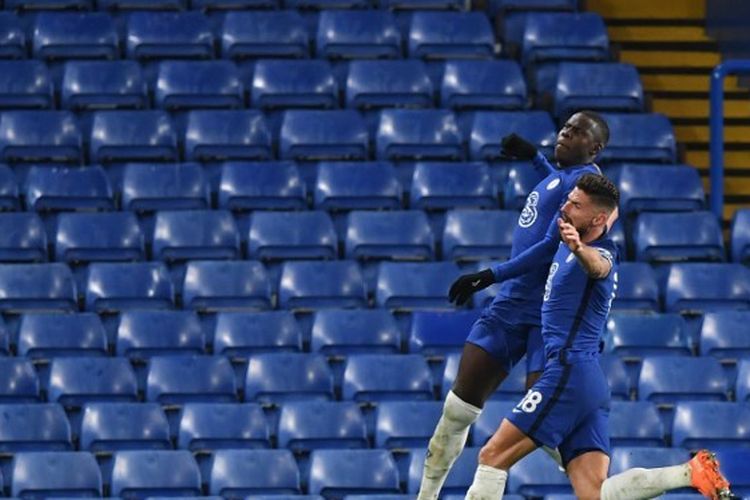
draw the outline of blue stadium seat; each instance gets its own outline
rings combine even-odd
[[[181,10],[185,8],[186,0],[96,0],[97,8],[101,10],[116,12],[125,12],[135,10]]]
[[[633,164],[627,163],[620,166],[619,178],[617,184],[621,194],[620,203],[622,212],[626,215],[636,212],[647,211],[651,212],[660,211],[672,212],[677,211],[691,211],[704,209],[705,203],[705,195],[702,183],[697,169],[688,165],[665,165]]]
[[[471,437],[472,446],[482,447],[497,430],[502,420],[508,416],[519,402],[515,401],[500,401],[490,400],[485,403],[482,411],[479,416],[474,425]]]
[[[431,210],[445,210],[457,207],[468,208],[496,208],[498,203],[496,194],[491,180],[489,167],[485,163],[419,162],[415,166],[411,188],[410,203],[412,208]]]
[[[102,477],[95,458],[92,454],[84,452],[21,452],[14,456],[10,468],[12,472],[9,483],[11,496],[22,498],[28,498],[50,496],[89,496],[98,497],[102,495]]]
[[[510,164],[507,180],[503,189],[502,189],[503,205],[505,209],[518,212],[523,210],[526,204],[529,195],[543,178],[540,173],[531,162],[522,161],[524,162],[514,162]]]
[[[424,10],[464,10],[464,5],[460,1],[454,0],[378,0],[378,7],[397,11]]]
[[[517,225],[518,213],[514,211],[466,210],[456,210],[447,212],[445,227],[442,239],[442,245],[443,259],[460,260],[510,259],[513,233]]]
[[[296,166],[293,162],[227,162],[222,165],[219,192],[219,207],[224,209],[237,210],[282,209],[307,209],[305,185]]]
[[[80,59],[89,58],[114,59],[119,56],[119,42],[113,18],[107,14],[99,12],[87,13],[61,12],[43,12],[36,15],[31,28],[32,37],[32,52],[35,58],[52,60],[57,59]]]
[[[63,213],[58,216],[54,242],[55,260],[70,263],[76,263],[96,261],[131,261],[143,259],[145,255],[144,240],[137,218],[133,212],[113,212],[109,213]]]
[[[26,358],[16,358],[0,357],[0,402],[5,403],[28,403],[35,402],[39,399],[40,383],[37,374],[30,360]]]
[[[269,353],[254,356],[249,359],[245,382],[245,401],[254,401],[264,403],[274,403],[298,400],[333,400],[333,377],[324,356],[313,354],[289,353]]]
[[[658,355],[691,355],[686,323],[679,314],[666,314],[646,315],[616,312],[611,314],[607,322],[605,337],[605,350],[622,357],[639,359],[645,356]]]
[[[148,107],[148,88],[138,63],[134,61],[69,61],[65,63],[60,91],[62,108],[76,110],[88,110],[104,108],[131,108],[142,109]]]
[[[610,470],[610,475],[618,474],[630,469],[638,467],[643,468],[653,468],[670,466],[687,462],[690,458],[690,454],[687,450],[679,448],[635,447],[617,447],[612,450]]]
[[[19,186],[13,171],[9,166],[0,164],[0,211],[11,211],[20,209],[19,192]]]
[[[450,495],[458,495],[465,496],[466,493],[473,480],[477,465],[477,460],[479,448],[470,448],[466,447],[461,453],[452,467],[446,479],[441,492],[446,498]],[[411,494],[417,494],[420,486],[426,453],[427,449],[418,449],[410,451],[409,462],[407,488],[407,492]],[[513,495],[503,497],[509,500]]]
[[[605,60],[609,58],[609,43],[606,27],[601,15],[592,12],[578,13],[535,13],[527,17],[523,36],[522,59],[524,66],[530,63],[555,60]]]
[[[47,239],[44,225],[40,217],[34,213],[25,212],[20,213],[0,213],[0,260],[4,262],[43,262],[47,260]]]
[[[335,210],[396,209],[401,207],[402,187],[397,178],[395,168],[389,162],[319,162],[314,198],[314,205],[316,209]]]
[[[123,170],[121,203],[124,210],[132,210],[138,212],[150,212],[160,210],[195,209],[206,209],[210,207],[209,190],[201,165],[194,163],[162,164],[146,164],[132,163],[126,165]]]
[[[486,14],[482,12],[437,12],[421,11],[413,14],[409,31],[408,42],[408,53],[410,57],[436,59],[463,58],[492,58],[494,54],[494,36],[492,28]]]
[[[176,354],[182,355],[195,354],[200,354],[204,353],[205,339],[197,313],[186,311],[162,311],[132,310],[121,313],[117,331],[115,351],[118,356],[122,356],[137,360],[147,359],[152,356]]]
[[[166,61],[159,63],[154,91],[154,103],[157,107],[173,111],[198,108],[242,108],[244,103],[244,91],[237,68],[232,62],[223,60],[215,61]]]
[[[700,346],[699,351],[702,356],[712,356],[722,359],[736,359],[744,357],[750,357],[750,337],[745,332],[746,325],[750,324],[750,312],[746,311],[717,311],[704,314],[700,332]]]
[[[185,450],[172,451],[160,450],[130,450],[118,452],[114,455],[110,490],[112,495],[127,498],[145,498],[155,496],[197,496],[201,494],[201,478],[199,468],[191,453]]]
[[[578,63],[568,62],[560,64],[554,99],[554,115],[560,119],[565,119],[580,109],[590,109],[604,111],[614,111],[639,112],[644,110],[643,88],[640,79],[637,68],[631,64],[619,63]]]
[[[323,60],[277,60],[269,59],[256,62],[253,73],[251,95],[251,102],[254,107],[265,109],[292,107],[338,108],[338,86],[329,63]]]
[[[750,481],[747,475],[747,471],[750,464],[750,452],[745,448],[726,448],[718,450],[717,457],[721,464],[721,468],[723,473],[730,482],[733,493],[747,497],[750,493]]]
[[[659,403],[674,403],[678,401],[693,400],[703,400],[722,401],[727,400],[728,382],[719,361],[710,357],[693,358],[689,357],[656,356],[644,358],[641,370],[638,387],[639,399]]]
[[[610,129],[610,141],[605,149],[599,156],[601,162],[632,161],[674,163],[676,159],[676,144],[674,132],[667,116],[657,113],[606,113],[602,115],[607,122]]]
[[[342,393],[342,399],[364,402],[372,402],[394,400],[433,400],[432,387],[433,383],[431,373],[426,361],[421,355],[360,354],[350,356],[347,361],[344,373]]]
[[[665,445],[664,428],[656,406],[650,402],[640,401],[612,401],[610,405],[609,427],[610,441],[611,446],[653,446],[657,447]]]
[[[64,451],[73,449],[71,438],[71,429],[64,410],[60,405],[48,403],[35,404],[0,404],[0,414],[3,424],[0,428],[0,452],[5,454],[26,451]]]
[[[273,9],[278,8],[280,2],[276,0],[190,0],[190,6],[192,9],[205,10],[209,12],[228,10],[262,9],[267,8]]]
[[[346,84],[346,103],[348,107],[363,109],[389,107],[432,107],[434,90],[425,65],[421,60],[355,60],[349,63],[349,68]]]
[[[291,57],[307,57],[310,43],[304,20],[300,14],[294,10],[285,11],[248,11],[228,12],[225,16],[221,32],[221,57],[228,58]]]
[[[375,444],[376,448],[396,449],[407,449],[427,446],[437,423],[442,414],[443,403],[439,401],[386,401],[379,404],[376,409]]]
[[[505,380],[490,397],[493,399],[504,400],[510,400],[517,403],[526,393],[526,379],[527,373],[525,360],[519,362],[513,367]],[[455,351],[446,356],[445,368],[443,372],[442,387],[442,395],[443,399],[451,389],[457,376],[461,355],[460,351]],[[468,335],[468,330],[463,332]]]
[[[321,310],[316,312],[313,321],[311,335],[312,339],[311,346],[312,351],[331,356],[337,356],[355,353],[391,353],[396,354],[400,352],[400,333],[397,323],[390,313],[382,309],[372,310]]]
[[[86,402],[103,401],[118,401],[122,402],[137,401],[137,393],[138,389],[135,375],[131,366],[127,359],[123,358],[91,357],[66,357],[53,359],[50,366],[48,394],[48,401],[59,403],[67,407],[82,407]]]
[[[214,52],[213,39],[207,18],[197,11],[186,12],[134,12],[128,16],[126,31],[126,54],[129,59],[178,58],[211,58]]]
[[[538,110],[517,112],[509,111],[479,111],[474,114],[470,129],[464,134],[468,136],[470,158],[476,160],[496,160],[503,159],[501,152],[501,141],[504,136],[515,133],[536,145],[543,154],[551,155],[556,139],[556,131],[553,121],[547,112]]]
[[[672,264],[668,277],[665,300],[665,310],[674,312],[693,311],[701,311],[705,312],[720,309],[750,309],[750,271],[740,264],[702,263],[685,263],[683,264]]]
[[[364,120],[359,113],[353,110],[291,110],[285,112],[279,138],[279,154],[282,159],[311,160],[367,160],[369,145],[369,140]]]
[[[746,403],[712,402],[704,401],[685,401],[678,404],[675,412],[672,436],[673,446],[696,450],[706,448],[741,446],[747,447],[747,441],[750,436],[750,406]]]
[[[77,314],[26,314],[21,317],[17,335],[17,355],[39,359],[48,359],[53,357],[72,356],[104,356],[108,354],[106,334],[102,323],[97,315],[92,313],[81,313]]]
[[[520,66],[515,61],[509,60],[476,61],[468,60],[446,61],[440,92],[440,100],[441,106],[458,110],[475,109],[517,109],[524,108],[527,103],[527,89]]]
[[[66,265],[58,263],[49,264],[28,264],[0,265],[0,311],[4,312],[39,311],[77,311],[77,301],[76,288],[72,273]]]
[[[47,211],[70,210],[111,210],[115,208],[114,197],[110,183],[104,170],[98,166],[74,167],[52,166],[32,166],[28,171],[22,187],[27,209],[43,212]]]
[[[53,11],[62,10],[89,10],[92,8],[93,0],[6,0],[3,7],[7,10],[13,10],[19,12],[31,12],[39,10],[49,10]]]
[[[85,297],[86,310],[99,312],[118,311],[128,309],[168,309],[173,307],[174,301],[174,291],[167,268],[164,264],[155,262],[144,262],[142,263],[93,263],[89,265]]]
[[[172,445],[169,437],[169,425],[166,416],[159,405],[155,403],[90,403],[84,406],[80,434],[80,450],[97,453],[131,449],[171,449]]]
[[[82,155],[82,137],[75,117],[72,113],[65,111],[6,111],[0,117],[0,159],[5,162],[16,162],[20,161],[33,162],[80,162]]]
[[[733,262],[746,263],[750,260],[750,210],[746,209],[740,209],[735,211],[732,221],[731,228],[731,259]]]
[[[300,327],[292,313],[288,311],[267,311],[265,312],[221,312],[217,314],[213,343],[213,353],[220,355],[244,358],[251,355],[266,352],[277,352],[281,351],[294,352],[301,351],[302,333]]]
[[[641,261],[658,262],[685,261],[725,261],[725,255],[722,232],[716,217],[712,212],[654,213],[643,213],[639,215],[634,227],[635,251],[636,259]]]
[[[310,468],[309,493],[321,495],[328,499],[339,500],[349,494],[360,494],[399,493],[399,478],[395,462],[387,450],[316,450],[311,453],[310,460]]]
[[[303,10],[313,11],[325,9],[355,9],[368,8],[372,4],[365,0],[284,0],[283,4],[287,8],[299,10]]]
[[[183,307],[205,312],[213,312],[223,310],[252,310],[267,309],[271,307],[271,293],[269,279],[265,269],[259,262],[239,261],[190,261],[187,266],[183,287]]]
[[[349,213],[347,220],[347,229],[345,243],[346,258],[359,259],[430,260],[434,257],[434,238],[426,215],[423,211],[414,210],[410,211],[356,211]]]
[[[268,426],[261,406],[250,403],[237,404],[233,403],[188,403],[183,407],[181,412],[177,444],[179,448],[197,452],[208,450],[250,448],[265,448],[270,447]]]
[[[282,407],[279,419],[278,434],[279,448],[287,448],[296,453],[307,452],[315,449],[328,448],[338,449],[361,448],[368,448],[368,443],[365,421],[358,405],[353,402],[301,401],[297,402],[286,402]]]
[[[177,161],[179,157],[176,133],[169,116],[165,111],[101,111],[93,114],[89,154],[91,162],[163,161]]]
[[[735,399],[739,402],[746,402],[750,401],[750,360],[744,359],[739,361],[737,369],[737,373],[735,387]]]
[[[602,355],[600,358],[600,365],[602,369],[607,377],[609,384],[613,400],[627,400],[631,399],[631,383],[624,363],[622,359],[615,355]]]
[[[645,312],[660,311],[659,290],[653,269],[647,263],[621,262],[618,273],[619,280],[617,294],[612,305],[613,310],[631,310]]]
[[[234,373],[231,365],[226,358],[217,356],[196,356],[188,357],[159,356],[150,358],[145,393],[146,400],[166,404],[181,404],[189,402],[231,402],[237,399]]]
[[[334,307],[364,307],[367,303],[365,287],[361,271],[356,263],[351,261],[324,262],[310,261],[297,262],[287,261],[282,266],[279,290],[279,305],[284,308],[299,309]]]
[[[408,263],[382,262],[378,272],[376,299],[378,306],[393,309],[433,308],[451,308],[448,301],[447,292],[451,285],[460,274],[457,266],[452,262]]]
[[[513,466],[509,473],[507,489],[511,492],[533,497],[541,497],[548,494],[572,493],[572,488],[569,480],[565,473],[561,471],[555,462],[549,459],[546,453],[541,450],[537,450]]]
[[[219,450],[213,455],[208,479],[209,493],[213,495],[221,495],[228,498],[240,498],[250,495],[270,494],[275,495],[296,495],[301,492],[300,483],[300,474],[292,452],[288,450]]]
[[[50,108],[54,107],[53,85],[49,71],[43,62],[34,60],[26,61],[0,61],[0,105],[4,109],[22,108],[29,109]]]
[[[422,159],[447,160],[460,160],[464,158],[462,139],[455,117],[451,111],[444,110],[386,109],[380,112],[380,118],[375,140],[377,151],[377,158],[381,160],[418,160]]]
[[[409,338],[409,352],[422,354],[426,356],[431,356],[460,351],[471,327],[479,316],[479,310],[457,311],[415,311],[412,316]]]
[[[320,13],[316,41],[316,54],[318,58],[400,58],[402,54],[402,39],[393,15],[389,10],[328,10]]]
[[[248,239],[248,257],[254,259],[268,260],[283,259],[336,259],[338,252],[338,243],[332,220],[325,211],[285,212],[259,212],[252,215]]]
[[[191,210],[178,210],[174,211],[163,211],[156,213],[153,236],[153,258],[168,261],[173,261],[193,259],[230,259],[237,258],[240,252],[239,243],[239,234],[235,221],[230,212],[218,210],[195,211]]]
[[[0,58],[21,59],[26,57],[26,43],[27,41],[24,28],[19,18],[14,14],[10,12],[0,12]]]
[[[518,11],[575,11],[578,7],[578,0],[493,0],[493,6],[498,12],[507,13]]]

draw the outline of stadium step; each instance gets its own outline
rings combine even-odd
[[[674,128],[678,141],[685,143],[696,143],[709,144],[710,130],[708,124],[693,125],[684,125],[674,124]],[[739,143],[746,142],[748,137],[750,137],[750,126],[746,125],[724,125],[724,138],[727,143]]]
[[[750,172],[750,151],[739,151],[725,150],[724,157],[725,168],[730,169],[734,169]],[[685,156],[686,163],[701,169],[708,169],[709,165],[709,154],[708,147],[704,149],[687,149]]]
[[[709,119],[709,103],[708,96],[705,98],[664,98],[656,97],[652,99],[652,111],[663,113],[674,119],[686,118]],[[724,112],[726,118],[746,118],[750,117],[750,94],[743,99],[725,99]]]
[[[586,6],[589,10],[598,12],[603,15],[608,22],[612,19],[642,19],[651,20],[656,19],[673,21],[678,20],[703,20],[705,16],[705,2],[693,0],[630,0],[626,1],[618,0],[587,0]]]
[[[711,38],[708,38],[702,26],[674,26],[667,30],[662,27],[658,26],[624,25],[608,26],[609,37],[612,42],[650,42],[654,43],[705,42],[711,42]]]
[[[657,72],[659,73],[641,73],[641,78],[644,88],[647,92],[668,92],[677,94],[692,93],[705,93],[706,98],[710,89],[710,78],[708,73],[699,75],[679,73]],[[736,78],[725,78],[724,92],[741,92],[747,94],[748,90],[739,86]]]
[[[706,69],[708,72],[721,62],[721,58],[719,53],[713,51],[679,50],[664,50],[660,51],[652,50],[632,50],[624,48],[620,52],[620,61],[635,64],[638,68],[657,68],[666,69],[670,68],[689,69]]]

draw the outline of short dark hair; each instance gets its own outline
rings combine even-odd
[[[617,208],[619,201],[619,191],[612,181],[602,175],[589,173],[580,177],[576,183],[576,187],[586,193],[592,200],[595,204],[611,212]]]
[[[593,132],[594,136],[597,141],[602,143],[603,146],[606,146],[610,137],[610,131],[607,123],[603,116],[595,111],[587,110],[578,111],[592,121],[595,125]]]

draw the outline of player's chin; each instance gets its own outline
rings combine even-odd
[[[569,164],[570,159],[569,154],[569,148],[561,144],[556,144],[554,151],[554,155],[556,162],[560,163],[561,165],[565,165]]]

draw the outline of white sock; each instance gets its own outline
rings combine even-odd
[[[601,490],[601,500],[633,500],[654,498],[669,490],[691,486],[691,473],[687,464],[653,469],[634,468],[609,478],[603,483]]]
[[[425,461],[421,485],[417,498],[419,500],[436,500],[450,469],[464,447],[471,425],[479,416],[481,409],[466,403],[451,391],[447,395],[443,408],[443,412],[429,443],[427,455]]]
[[[503,496],[504,490],[508,475],[506,471],[489,466],[490,465],[479,464],[476,471],[474,478],[465,498],[467,500],[500,500]]]

